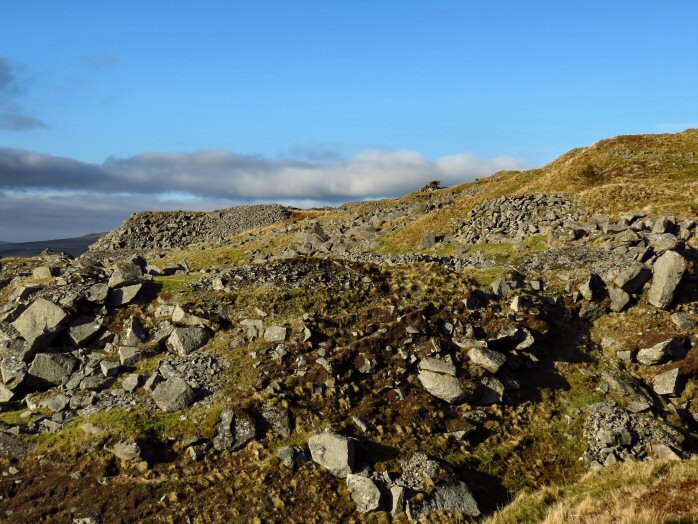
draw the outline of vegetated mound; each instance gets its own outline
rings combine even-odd
[[[170,212],[141,212],[133,214],[119,227],[107,234],[91,247],[90,251],[106,251],[121,250],[125,251],[184,248],[195,243],[207,242],[212,243],[220,243],[229,237],[257,227],[270,225],[287,220],[290,216],[288,209],[278,204],[266,205],[241,206],[209,212],[174,211]]]
[[[604,209],[612,213],[639,210],[687,215],[698,215],[698,129],[691,129],[673,134],[629,135],[605,139],[587,147],[573,149],[542,168],[526,171],[502,173],[494,177],[491,182],[494,186],[508,186],[516,192],[560,192],[579,195],[582,204],[595,211]]]

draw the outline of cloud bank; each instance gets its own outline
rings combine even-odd
[[[458,184],[502,170],[522,168],[522,163],[511,157],[483,159],[473,154],[459,154],[431,160],[414,151],[381,149],[363,152],[347,159],[338,158],[321,150],[315,157],[304,150],[303,159],[283,157],[277,158],[237,154],[223,149],[185,153],[146,153],[126,158],[110,158],[99,165],[12,148],[0,148],[0,240],[19,241],[83,234],[112,228],[132,212],[145,209],[212,209],[245,203],[278,202],[301,207],[332,205],[351,200],[399,196],[417,189],[434,178],[447,185]]]

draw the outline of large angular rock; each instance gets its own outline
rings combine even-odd
[[[646,411],[652,407],[654,403],[652,397],[645,387],[643,383],[631,376],[624,376],[620,373],[615,371],[603,371],[601,377],[613,390],[623,398],[628,410],[636,413],[640,413]]]
[[[644,348],[639,350],[636,357],[637,361],[644,365],[657,365],[672,359],[679,359],[685,357],[685,351],[680,341],[676,339],[672,338],[661,342],[649,348]]]
[[[615,285],[626,292],[631,294],[640,291],[644,285],[652,276],[652,271],[643,264],[639,262],[633,262],[633,263],[621,271],[616,277],[614,281]]]
[[[207,343],[211,336],[210,332],[207,328],[199,327],[175,327],[166,342],[167,349],[181,356],[185,356],[202,347]]]
[[[32,303],[12,324],[26,342],[28,347],[29,359],[33,352],[40,351],[46,349],[64,323],[69,319],[70,315],[61,307],[43,298],[39,298]]]
[[[109,288],[107,284],[103,283],[95,284],[89,288],[86,294],[86,300],[95,304],[103,304],[106,302],[109,292]]]
[[[125,391],[133,393],[141,384],[143,380],[143,376],[136,373],[133,373],[126,376],[126,377],[122,382],[121,386]]]
[[[423,249],[429,249],[433,247],[436,243],[436,236],[434,230],[429,229],[424,236],[421,241],[419,247]]]
[[[160,409],[165,412],[171,412],[183,409],[193,404],[196,398],[195,392],[187,382],[178,377],[173,377],[159,384],[152,393],[153,400]]]
[[[311,455],[313,461],[325,468],[336,477],[344,478],[354,471],[355,454],[354,441],[344,436],[330,432],[324,432],[312,435],[308,441],[308,445]]]
[[[173,311],[171,319],[173,323],[179,326],[200,327],[211,327],[211,323],[210,321],[187,312],[177,304]]]
[[[656,260],[653,268],[654,274],[648,296],[648,301],[656,307],[664,309],[668,308],[674,300],[676,289],[683,276],[687,266],[684,257],[673,251],[668,251]]]
[[[419,370],[427,371],[454,376],[456,375],[456,366],[451,362],[446,360],[433,358],[423,358],[418,365]]]
[[[261,412],[261,416],[264,422],[264,425],[275,434],[283,438],[288,437],[292,431],[292,422],[288,410],[273,406],[265,406]]]
[[[100,363],[100,369],[104,377],[113,377],[117,376],[119,372],[121,367],[120,363],[115,361],[109,360],[102,360]]]
[[[456,403],[464,399],[467,395],[468,391],[456,377],[455,374],[456,370],[452,363],[438,359],[429,358],[420,360],[418,377],[423,387],[432,395],[451,404]]]
[[[32,274],[32,278],[39,280],[50,279],[59,274],[59,269],[55,267],[47,266],[40,266],[33,269]]]
[[[18,359],[9,357],[0,360],[0,373],[3,383],[8,390],[13,390],[20,386],[27,374],[27,367],[26,363]]]
[[[4,384],[0,383],[0,403],[3,403],[8,402],[12,400],[14,396],[14,391],[10,389]]]
[[[380,509],[381,505],[381,492],[375,482],[369,478],[360,475],[352,474],[348,474],[346,478],[346,483],[350,490],[352,499],[356,505],[356,508],[359,513],[366,513]]]
[[[691,331],[696,325],[692,318],[688,314],[684,312],[677,312],[671,315],[671,320],[677,328],[683,331]]]
[[[100,321],[94,317],[86,316],[81,316],[74,319],[71,322],[68,329],[68,335],[71,340],[76,346],[80,347],[99,334],[102,328],[102,325]]]
[[[473,348],[468,352],[468,356],[472,362],[481,367],[494,374],[498,372],[501,367],[506,363],[507,357],[503,354],[499,352],[487,349]]]
[[[285,341],[287,336],[288,331],[286,327],[282,326],[270,326],[265,330],[264,335],[264,340],[268,342],[275,343],[281,343]]]
[[[78,362],[75,358],[69,355],[53,353],[39,353],[34,358],[28,370],[28,378],[39,387],[43,387],[47,385],[54,386],[62,384],[68,378],[75,368]]]
[[[57,413],[61,412],[67,408],[70,404],[70,398],[62,394],[58,394],[41,402],[41,407],[47,408],[53,413]]]
[[[121,365],[127,367],[131,367],[135,365],[137,361],[141,358],[143,354],[143,350],[139,347],[127,346],[123,346],[118,349],[119,360]]]
[[[140,461],[143,457],[143,452],[139,444],[133,441],[123,441],[115,443],[111,448],[104,448],[110,452],[120,460],[125,462]]]
[[[109,388],[115,381],[114,377],[109,377],[102,374],[98,374],[92,375],[86,377],[80,381],[79,388],[84,391],[100,391]]]
[[[406,490],[403,486],[395,485],[390,487],[391,508],[390,513],[391,517],[396,517],[404,512],[405,506]]]
[[[435,511],[457,514],[473,518],[477,517],[481,515],[479,508],[467,485],[463,481],[437,486],[428,498],[423,503],[409,501],[409,514],[414,521]]]
[[[655,376],[653,383],[653,388],[656,393],[661,395],[673,396],[679,394],[680,370],[676,368]]]
[[[616,312],[620,312],[629,304],[630,300],[630,295],[620,288],[613,286],[611,286],[607,289],[610,301],[610,307],[611,311]]]
[[[223,411],[220,416],[220,420],[216,430],[216,435],[213,440],[213,445],[216,450],[221,451],[227,450],[236,451],[244,446],[256,436],[256,430],[254,422],[247,416],[236,414],[232,411]]]
[[[143,274],[141,267],[130,261],[119,261],[113,266],[113,270],[108,283],[108,288],[116,288],[139,283],[140,280]]]
[[[661,234],[650,233],[646,237],[649,247],[656,253],[660,255],[668,251],[674,251],[681,245],[681,241],[675,235],[667,233]]]
[[[110,308],[118,308],[129,304],[135,299],[142,288],[142,283],[110,290],[108,296],[107,302]]]

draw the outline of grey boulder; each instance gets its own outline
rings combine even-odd
[[[147,340],[147,335],[137,317],[131,317],[124,323],[123,330],[123,334],[120,342],[126,346],[137,346]]]
[[[129,441],[116,442],[111,448],[105,448],[120,460],[125,462],[129,462],[142,460],[142,450],[140,446],[137,442]]]
[[[311,436],[308,441],[308,445],[311,455],[313,461],[325,468],[332,474],[337,477],[344,478],[353,472],[355,459],[355,447],[354,440],[348,438],[342,435],[330,432],[323,432]]]
[[[287,328],[283,326],[270,326],[265,330],[264,335],[264,340],[268,342],[275,343],[281,343],[285,341],[287,336]]]
[[[23,381],[27,373],[27,364],[17,358],[8,357],[1,360],[0,363],[0,374],[3,383],[7,389],[12,390],[16,389]]]
[[[39,298],[32,303],[12,324],[26,342],[31,352],[40,351],[48,346],[64,323],[68,320],[69,314],[61,307],[43,298]]]
[[[225,410],[221,413],[219,423],[216,429],[216,435],[213,440],[213,445],[216,450],[221,451],[228,450],[235,451],[243,447],[256,436],[256,430],[254,422],[247,416],[237,414],[232,411]]]
[[[119,361],[122,366],[130,367],[134,366],[143,354],[143,350],[139,347],[127,346],[123,346],[118,348]]]
[[[108,305],[113,308],[118,308],[126,305],[132,302],[136,298],[142,287],[142,283],[109,290],[107,301]]]
[[[467,485],[460,480],[459,482],[438,486],[434,490],[431,495],[422,504],[409,504],[409,514],[414,520],[436,511],[458,514],[472,518],[480,516],[481,513],[478,506]]]
[[[195,392],[187,382],[178,377],[173,377],[157,385],[152,393],[153,400],[160,409],[165,412],[171,412],[183,409],[193,404],[196,398]]]
[[[430,358],[420,360],[418,378],[423,387],[432,395],[451,404],[456,403],[464,399],[468,392],[455,375],[456,370],[452,363],[443,360]]]
[[[98,334],[102,328],[102,325],[100,321],[94,317],[86,316],[81,316],[74,319],[70,324],[68,328],[68,336],[75,345],[79,347],[88,342]]]
[[[642,289],[644,285],[652,276],[652,271],[643,264],[639,262],[634,262],[619,273],[614,280],[615,285],[627,293],[635,293]]]
[[[648,301],[656,307],[664,309],[668,308],[673,301],[677,287],[682,278],[687,266],[686,261],[679,253],[672,251],[668,251],[658,258],[653,267],[654,273],[651,286],[648,295]]]
[[[381,505],[381,491],[374,481],[367,477],[354,474],[348,474],[346,478],[346,483],[350,490],[352,499],[356,505],[357,512],[366,513],[380,509]]]
[[[507,357],[502,353],[492,350],[481,348],[473,348],[468,353],[470,360],[475,364],[494,374],[498,372],[501,367],[506,363]]]
[[[46,353],[39,353],[34,358],[28,370],[28,376],[34,383],[40,387],[47,385],[60,385],[63,381],[67,379],[75,368],[78,362],[74,357],[64,354]]]
[[[199,327],[175,327],[166,342],[167,349],[181,356],[185,356],[200,348],[206,344],[210,338],[211,334],[207,328]]]
[[[611,285],[608,289],[608,293],[610,301],[610,307],[611,311],[616,312],[620,312],[629,304],[630,300],[630,295],[620,288]]]
[[[664,362],[670,359],[674,359],[683,358],[685,353],[680,342],[676,339],[672,338],[661,342],[649,348],[640,349],[637,354],[636,358],[639,363],[646,365],[656,365]]]
[[[113,267],[112,273],[108,282],[108,287],[113,289],[133,284],[137,284],[140,280],[143,274],[141,267],[130,261],[121,261],[116,263]]]
[[[655,376],[653,383],[653,388],[656,393],[660,395],[673,396],[679,394],[680,369],[675,368]]]

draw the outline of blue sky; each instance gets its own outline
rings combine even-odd
[[[96,2],[6,1],[0,19],[0,147],[68,158],[86,170],[86,193],[110,200],[125,192],[141,197],[130,206],[113,202],[108,220],[118,221],[134,204],[171,206],[142,180],[166,170],[193,183],[173,187],[196,208],[255,200],[329,201],[396,194],[414,189],[411,185],[436,174],[455,183],[499,168],[541,165],[568,150],[612,135],[677,131],[698,126],[698,3],[694,1],[536,2],[492,1],[213,2],[142,1]],[[199,153],[214,150],[245,161],[230,168],[230,158],[202,180],[264,175],[254,158],[286,181],[297,175],[297,161],[318,175],[352,179],[339,189],[328,186],[317,194],[252,190],[240,193],[222,191],[220,200],[194,190],[198,164],[186,157],[186,172],[169,157],[155,166],[143,153]],[[42,199],[78,198],[78,187],[35,181],[24,156],[23,167],[0,178],[0,222],[12,199],[21,195],[23,208],[40,190]],[[109,158],[133,168],[121,178],[122,186],[97,183]],[[0,225],[0,239],[39,237],[47,230],[29,231]],[[67,235],[109,225],[106,221],[61,228]],[[402,184],[391,182],[403,169],[411,173]],[[354,180],[379,180],[375,189]],[[383,167],[389,183],[380,184]],[[2,63],[8,75],[3,86]]]

